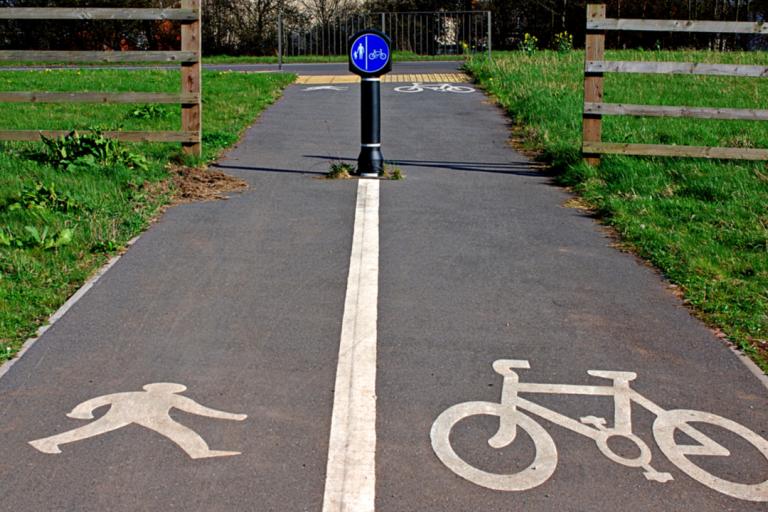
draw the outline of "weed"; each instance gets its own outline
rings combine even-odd
[[[33,210],[43,210],[47,209],[66,213],[73,212],[83,207],[66,192],[61,192],[57,191],[55,183],[51,183],[47,185],[39,182],[25,185],[22,190],[8,201],[3,209],[10,212],[16,210],[22,209]]]
[[[155,119],[161,119],[169,116],[170,112],[167,108],[161,105],[153,104],[147,104],[135,108],[129,112],[129,117],[136,119],[142,119],[146,120]]]
[[[91,253],[111,253],[115,252],[120,248],[120,244],[114,240],[98,240],[91,245]]]
[[[68,135],[53,139],[41,137],[48,151],[48,161],[57,168],[70,172],[88,171],[113,165],[123,165],[132,169],[147,170],[147,161],[144,156],[130,151],[123,147],[117,140],[106,137],[99,131],[81,134],[77,131],[72,131]]]
[[[344,162],[335,162],[330,165],[329,171],[325,175],[326,179],[350,179],[355,172],[357,168],[352,164]]]
[[[71,243],[73,239],[73,230],[66,228],[57,232],[51,231],[48,226],[43,227],[41,232],[34,226],[27,225],[24,228],[28,235],[25,245],[26,247],[41,248],[46,250],[55,249]]]
[[[404,180],[405,176],[401,169],[397,166],[393,164],[385,164],[382,170],[379,175],[381,179],[396,181]]]
[[[40,248],[46,250],[56,249],[72,243],[74,234],[72,229],[66,228],[59,231],[53,231],[50,227],[46,226],[39,230],[36,226],[27,225],[23,227],[27,236],[23,237],[17,236],[4,230],[0,230],[0,247],[4,247],[16,249],[35,248]]]
[[[518,46],[520,51],[530,56],[531,55],[535,54],[538,48],[539,41],[537,37],[528,33],[524,33],[524,40],[520,41]]]
[[[8,233],[5,229],[0,229],[0,247],[19,248],[23,248],[24,244],[22,240],[16,237],[12,233]]]
[[[556,51],[560,53],[565,53],[570,52],[573,48],[573,35],[566,31],[554,35],[553,46]]]

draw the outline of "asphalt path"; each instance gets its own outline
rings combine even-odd
[[[421,61],[413,62],[407,61],[393,63],[393,73],[398,74],[423,73],[453,73],[462,68],[463,61]],[[293,73],[300,75],[344,75],[349,74],[349,68],[347,63],[303,63],[297,64],[287,63],[282,66],[282,72]],[[0,71],[32,71],[44,69],[112,69],[137,70],[157,69],[168,70],[178,70],[179,66],[102,66],[53,65],[51,66],[36,66],[0,67]],[[204,64],[204,69],[214,71],[257,72],[281,72],[277,64]]]
[[[381,181],[378,211],[378,266],[375,449],[375,509],[384,512],[420,511],[765,510],[765,503],[728,496],[767,498],[768,461],[750,442],[764,448],[768,425],[768,390],[737,357],[683,306],[656,272],[614,247],[614,240],[585,212],[563,207],[569,196],[508,144],[508,119],[480,93],[396,93],[394,84],[383,84],[383,152],[408,175],[404,181]],[[225,201],[183,205],[169,210],[82,299],[0,379],[0,509],[18,511],[59,510],[206,510],[315,511],[323,508],[337,373],[353,238],[359,225],[358,182],[322,180],[331,163],[355,161],[359,140],[359,85],[350,84],[331,89],[292,85],[219,163],[219,168],[249,181],[250,189]],[[248,415],[247,419],[201,417],[193,407],[170,413],[173,419],[198,433],[213,450],[238,451],[239,455],[197,459],[155,431],[159,424],[132,425],[60,447],[62,454],[44,453],[27,444],[87,424],[73,407],[95,397],[142,390],[143,385],[165,382],[185,385],[183,395],[215,410]],[[500,427],[499,415],[518,429],[513,443],[509,431],[500,450],[487,443]],[[685,445],[698,445],[713,453],[712,440],[729,452],[681,457]],[[503,377],[492,369],[496,360],[515,360],[497,369],[507,372],[507,406],[500,407]],[[515,413],[511,365],[522,384],[551,384],[521,390]],[[618,387],[590,370],[613,371]],[[154,414],[149,408],[129,407],[119,414]],[[102,404],[94,413],[99,420],[111,415]],[[711,413],[669,414],[678,409]],[[614,418],[614,407],[632,412]]]

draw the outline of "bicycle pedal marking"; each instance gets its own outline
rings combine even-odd
[[[599,451],[610,460],[627,467],[642,469],[645,479],[662,484],[674,480],[673,474],[655,470],[651,465],[652,450],[632,430],[632,403],[637,404],[656,416],[652,429],[653,436],[660,450],[672,464],[693,479],[715,491],[737,499],[756,502],[768,502],[768,478],[757,484],[744,484],[719,478],[696,465],[688,456],[730,456],[730,451],[694,427],[691,423],[702,423],[716,426],[746,440],[768,461],[768,441],[749,429],[729,419],[707,412],[691,410],[665,410],[630,388],[631,381],[637,375],[626,372],[589,371],[591,376],[614,381],[610,386],[522,383],[514,370],[526,367],[507,364],[512,360],[499,360],[494,363],[494,370],[503,377],[502,398],[498,403],[478,401],[461,403],[448,408],[435,419],[430,434],[433,451],[441,462],[459,476],[479,486],[498,491],[525,491],[540,486],[553,476],[558,462],[557,448],[552,437],[532,416],[538,416],[552,423],[594,440]],[[533,442],[535,450],[534,461],[523,470],[512,474],[500,474],[487,472],[466,462],[452,447],[450,437],[455,425],[468,418],[482,415],[499,417],[499,429],[488,442],[491,447],[501,449],[513,445],[519,430],[526,432]],[[521,397],[518,394],[557,394],[614,397],[614,417],[610,428],[605,418],[590,416],[574,419]],[[613,451],[607,441],[617,437],[630,441],[639,449],[640,455],[635,458],[627,458]],[[678,430],[699,444],[677,444],[675,434]]]
[[[649,471],[645,471],[644,475],[647,480],[661,483],[665,483],[674,480],[673,476],[669,473],[665,472]]]
[[[580,419],[581,423],[588,425],[591,425],[600,430],[605,430],[606,428],[607,421],[605,418],[601,418],[593,416],[587,416]]]

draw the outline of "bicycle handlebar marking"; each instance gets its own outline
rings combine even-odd
[[[757,484],[745,484],[722,479],[697,466],[688,456],[730,456],[730,451],[690,424],[703,423],[717,426],[738,436],[754,446],[768,462],[768,441],[747,428],[731,420],[707,412],[690,410],[665,410],[630,388],[630,382],[637,375],[626,372],[589,371],[591,376],[613,380],[613,386],[592,386],[522,383],[513,368],[526,368],[526,361],[501,360],[494,362],[494,370],[503,377],[502,396],[500,403],[488,402],[468,402],[452,406],[439,415],[433,424],[430,435],[433,449],[438,458],[456,474],[477,485],[498,491],[522,491],[531,489],[543,484],[554,474],[558,459],[556,445],[551,435],[534,419],[521,411],[525,411],[579,434],[594,440],[599,451],[609,460],[628,467],[643,469],[645,479],[665,484],[675,478],[669,473],[656,471],[651,465],[652,452],[646,443],[632,432],[632,402],[646,409],[657,417],[652,428],[655,440],[662,453],[677,467],[693,479],[714,490],[737,499],[756,502],[768,502],[768,478]],[[488,442],[493,448],[502,449],[513,443],[519,428],[526,432],[533,441],[536,452],[533,463],[525,469],[513,474],[497,474],[484,471],[469,464],[454,451],[450,441],[451,432],[457,424],[467,418],[481,415],[499,416],[499,430]],[[559,394],[614,397],[613,427],[608,427],[607,419],[591,416],[581,417],[579,421],[518,396],[519,393]],[[620,437],[634,443],[640,454],[634,459],[625,457],[613,451],[607,441],[614,437]],[[697,443],[692,445],[678,444],[674,434],[679,430]]]

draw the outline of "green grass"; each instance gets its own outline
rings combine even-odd
[[[599,169],[581,163],[581,112],[583,97],[583,53],[539,52],[532,56],[512,52],[497,55],[493,63],[480,58],[468,61],[468,70],[493,94],[521,128],[527,148],[537,151],[558,170],[560,183],[573,187],[620,234],[626,245],[658,267],[671,281],[679,285],[694,311],[711,325],[719,328],[755,360],[764,371],[768,371],[768,169],[765,162],[756,162],[605,156]],[[765,108],[768,86],[764,80],[720,77],[607,74],[605,81],[605,102],[621,103],[749,108]],[[768,148],[768,122],[612,117],[606,116],[603,123],[603,141]],[[743,53],[608,51],[608,60],[668,60],[768,65],[768,52]]]
[[[259,56],[203,55],[203,64],[232,64],[236,65],[253,64],[278,64],[278,56]],[[126,64],[118,63],[71,63],[36,61],[13,62],[9,61],[1,61],[0,67],[39,66],[46,66],[59,67],[64,66],[95,67],[113,67],[126,66]],[[393,62],[420,61],[450,61],[465,60],[465,55],[423,55],[406,51],[396,51],[393,55]],[[348,58],[346,55],[307,55],[299,56],[285,55],[283,61],[287,64],[314,63],[334,63],[347,62]],[[163,63],[130,63],[130,67],[139,66],[152,67],[163,66]]]
[[[181,158],[179,146],[174,144],[145,144],[125,145],[129,150],[147,156],[149,163],[147,170],[133,170],[121,165],[75,172],[60,171],[43,161],[44,149],[41,143],[0,143],[0,231],[30,244],[30,227],[49,236],[71,229],[72,242],[57,248],[30,247],[13,248],[0,244],[0,362],[12,357],[22,344],[108,257],[145,228],[161,206],[170,199],[167,164]],[[240,134],[262,110],[278,97],[283,87],[292,81],[293,75],[248,74],[204,72],[204,162],[212,160],[226,147],[237,141]],[[74,105],[0,104],[0,129],[86,129],[94,127],[105,129],[178,129],[181,124],[179,106],[165,106],[159,111],[136,105]],[[0,91],[44,90],[49,91],[179,91],[180,72],[174,71],[59,70],[47,72],[0,72]],[[23,191],[33,190],[39,183],[70,201],[67,208],[57,208],[39,198],[38,205],[12,206]],[[141,120],[133,113],[138,110],[151,118]]]
[[[221,56],[204,56],[203,61],[207,64],[245,64],[268,63],[273,64],[278,62],[277,56],[231,56],[223,55]],[[461,55],[421,55],[413,52],[397,51],[393,55],[393,62],[420,61],[447,61],[464,60],[465,56]],[[347,62],[348,58],[346,55],[322,56],[289,56],[284,56],[284,62],[289,64],[300,63],[316,63],[339,62]]]

